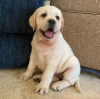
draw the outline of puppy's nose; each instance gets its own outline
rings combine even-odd
[[[50,23],[48,24],[55,25],[55,23],[56,23],[54,19],[51,19],[47,21]]]

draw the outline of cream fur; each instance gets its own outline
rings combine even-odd
[[[45,6],[36,10],[36,11],[30,18],[29,20],[30,26],[34,29],[32,30],[36,29],[36,32],[34,36],[31,44],[32,46],[32,51],[30,57],[30,61],[27,69],[26,72],[20,75],[20,79],[24,80],[28,80],[33,74],[37,66],[43,73],[43,75],[33,77],[35,78],[33,79],[37,79],[38,78],[42,80],[36,88],[36,92],[41,93],[39,94],[48,93],[49,91],[49,87],[51,82],[53,81],[57,81],[59,82],[55,82],[52,87],[55,91],[61,90],[75,84],[77,91],[81,92],[80,91],[79,80],[80,68],[80,64],[78,60],[74,55],[70,47],[63,37],[62,32],[61,34],[63,27],[64,24],[63,17],[60,10],[57,8],[53,6]],[[39,29],[41,29],[45,31],[47,30],[48,19],[52,19],[51,18],[55,20],[56,22],[56,24],[54,30],[55,34],[54,34],[53,38],[49,39],[43,36]],[[63,79],[62,81],[58,81],[59,80],[57,76],[56,78],[54,75],[56,73],[60,73],[63,72]],[[41,14],[43,13],[46,12],[47,14],[46,18],[41,18]],[[60,18],[58,21],[55,17],[57,14]]]

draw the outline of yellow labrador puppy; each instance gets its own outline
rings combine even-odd
[[[36,86],[36,92],[41,93],[39,94],[48,93],[49,91],[49,87],[51,82],[53,81],[57,81],[59,82],[55,82],[52,87],[55,91],[59,91],[68,87],[75,84],[75,86],[78,92],[80,92],[79,78],[80,72],[80,65],[79,61],[74,55],[70,47],[63,37],[62,35],[64,23],[63,18],[61,11],[57,8],[53,6],[43,6],[45,7],[41,7],[35,11],[35,13],[30,17],[29,22],[30,26],[36,31],[31,44],[32,45],[32,49],[30,57],[30,61],[27,69],[26,72],[20,75],[20,79],[25,80],[27,80],[32,77],[33,74],[37,66],[43,73],[43,75],[38,75],[33,78],[38,81],[41,80],[38,86]],[[63,80],[58,80],[61,79]]]

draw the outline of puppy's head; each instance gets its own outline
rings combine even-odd
[[[38,33],[40,33],[47,38],[52,38],[53,37],[55,33],[59,33],[60,32],[58,31],[63,32],[63,27],[64,23],[63,18],[61,11],[57,8],[53,6],[43,6],[45,7],[41,7],[35,11],[35,13],[30,17],[29,22],[30,26],[33,28],[33,32],[34,30],[39,31],[41,31]]]

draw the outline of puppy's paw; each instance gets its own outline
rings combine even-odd
[[[55,83],[54,83],[52,87],[55,91],[59,91],[63,89],[63,87],[61,86],[63,86],[60,81]]]
[[[27,74],[25,73],[27,72],[23,73],[18,77],[22,80],[27,80],[32,77],[33,76],[31,76]]]
[[[36,89],[36,93],[43,94],[47,94],[49,91],[49,86],[48,86],[45,84],[40,83],[40,84],[36,86],[35,91]]]
[[[36,77],[35,75],[33,79],[38,82],[42,81],[41,80],[42,75],[36,75]]]

